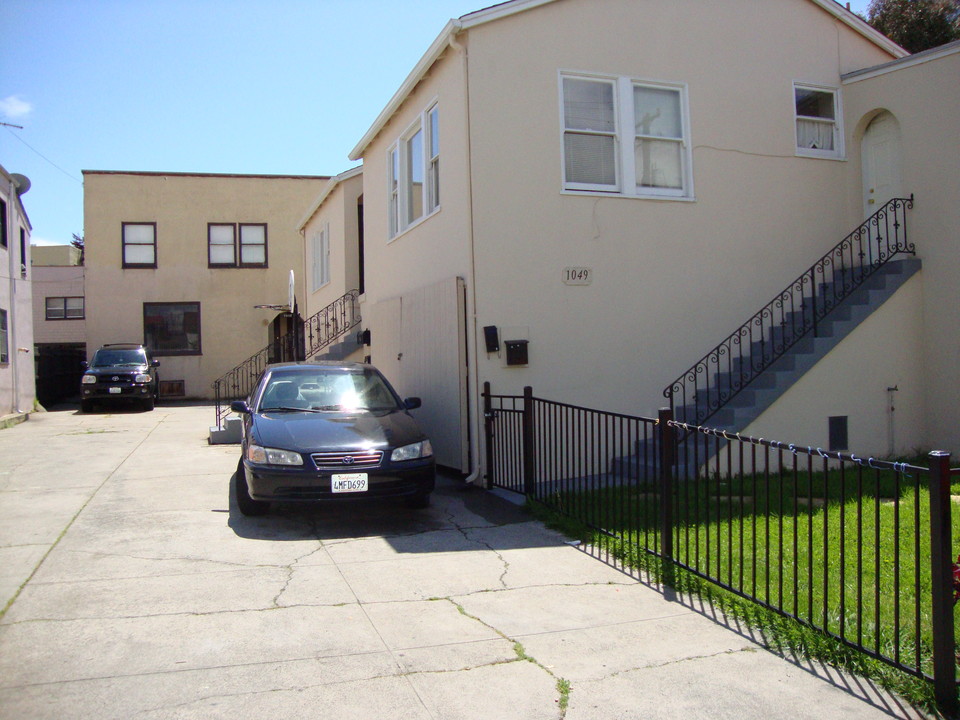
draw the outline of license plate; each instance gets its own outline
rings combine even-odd
[[[365,473],[354,473],[350,474],[333,474],[331,477],[331,488],[333,493],[341,493],[364,492],[368,491],[368,475]]]
[[[118,387],[110,387],[109,389],[109,393],[114,394],[119,394],[122,392],[122,388]]]

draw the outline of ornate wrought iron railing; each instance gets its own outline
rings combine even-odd
[[[304,321],[304,329],[305,357],[310,358],[358,325],[361,321],[359,305],[359,290],[352,290]]]
[[[744,323],[669,385],[663,393],[678,421],[700,425],[728,403],[804,337],[812,333],[816,337],[820,322],[890,259],[900,254],[915,254],[915,246],[907,241],[905,210],[913,208],[913,195],[890,200]]]
[[[254,388],[258,379],[268,364],[305,359],[315,355],[349,332],[361,322],[358,290],[351,290],[303,322],[302,333],[290,333],[281,337],[260,350],[213,382],[216,411],[216,426],[221,429],[224,418],[230,413],[229,401],[246,398]]]

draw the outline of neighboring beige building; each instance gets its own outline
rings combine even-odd
[[[301,306],[301,316],[305,319],[304,338],[306,354],[312,356],[324,355],[338,358],[363,359],[362,342],[358,343],[354,334],[343,334],[360,320],[357,297],[364,292],[362,249],[363,245],[363,187],[362,168],[357,167],[331,178],[299,223],[298,228],[304,239],[302,264],[306,286],[305,293],[306,300]]]
[[[294,270],[296,298],[303,298],[302,240],[295,223],[327,183],[328,177],[101,171],[84,171],[84,191],[87,349],[89,354],[106,342],[144,342],[160,361],[161,395],[210,398],[214,381],[271,342],[275,333],[289,325],[289,275]]]
[[[349,156],[363,162],[363,327],[371,332],[367,353],[405,395],[424,396],[418,416],[436,438],[440,463],[474,473],[482,471],[482,382],[490,381],[495,393],[518,394],[529,384],[540,397],[605,410],[655,416],[666,387],[854,230],[890,194],[917,195],[906,221],[923,268],[807,374],[817,382],[799,383],[749,426],[759,434],[827,448],[829,418],[843,417],[853,450],[878,453],[936,446],[960,450],[957,396],[957,210],[941,203],[957,196],[957,61],[953,51],[915,66],[902,50],[833,0],[733,0],[695,9],[688,3],[608,0],[601,14],[588,0],[514,0],[450,21]],[[868,128],[884,108],[900,123],[904,169],[899,183],[870,194],[860,167],[864,139],[873,154],[883,139]],[[885,405],[894,392],[898,419],[894,435]],[[348,234],[331,240],[331,247],[357,241]]]
[[[33,411],[35,395],[35,378],[33,354],[32,291],[32,270],[30,260],[30,241],[31,225],[20,197],[29,190],[30,184],[26,177],[8,172],[0,165],[0,417]]]
[[[86,344],[84,268],[80,263],[80,250],[70,245],[52,246],[31,246],[33,277],[33,313],[34,341],[35,345],[56,344]]]
[[[34,354],[36,366],[36,392],[38,401],[45,407],[78,394],[83,369],[81,364],[86,358],[86,336],[84,268],[81,264],[81,250],[71,245],[32,246]]]

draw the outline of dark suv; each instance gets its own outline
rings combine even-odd
[[[140,403],[147,410],[152,410],[158,398],[159,378],[155,368],[159,367],[159,361],[153,360],[145,347],[138,344],[123,343],[104,345],[97,350],[89,364],[84,363],[85,372],[81,380],[81,411],[90,412],[95,401],[100,400],[130,400]]]

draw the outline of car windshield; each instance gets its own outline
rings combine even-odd
[[[357,410],[380,411],[391,411],[399,408],[397,399],[378,372],[367,368],[355,369],[332,367],[306,369],[295,372],[273,373],[269,378],[260,400],[260,411],[348,412]]]
[[[145,356],[142,350],[133,349],[123,350],[106,350],[102,349],[97,351],[93,360],[92,367],[99,367],[134,366],[141,366],[147,364]]]

